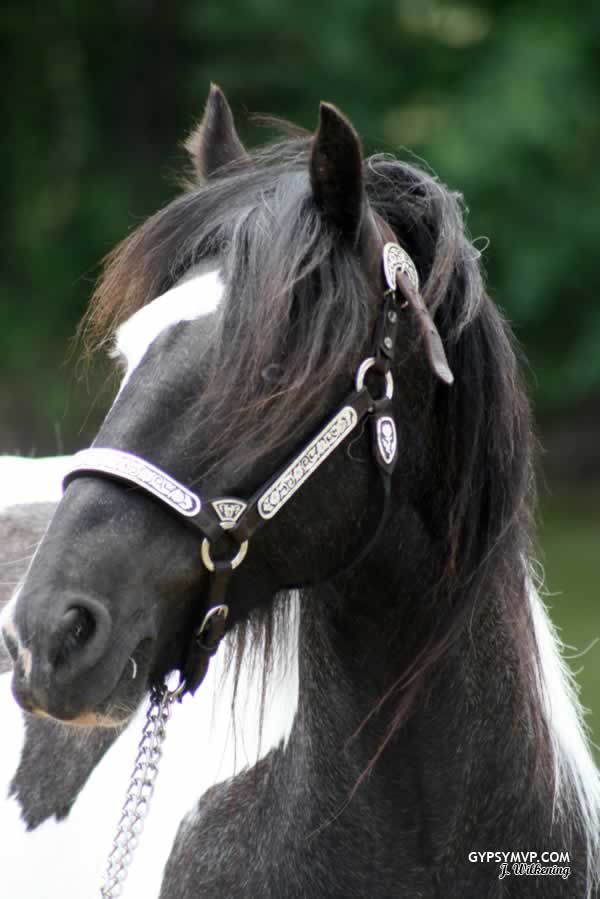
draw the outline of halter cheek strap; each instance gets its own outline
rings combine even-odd
[[[244,561],[251,538],[280,511],[327,459],[365,419],[369,418],[372,453],[383,486],[383,504],[378,526],[370,539],[343,569],[330,576],[329,580],[348,573],[366,557],[380,537],[389,513],[392,474],[398,458],[398,436],[391,403],[394,389],[392,367],[401,310],[419,301],[417,270],[408,254],[395,242],[387,242],[383,249],[383,272],[386,286],[374,336],[373,355],[363,361],[357,370],[354,387],[338,409],[304,447],[246,501],[232,496],[205,500],[156,466],[130,453],[108,448],[94,447],[76,454],[64,480],[64,488],[75,478],[90,475],[110,478],[146,492],[177,514],[185,524],[198,530],[202,536],[201,557],[210,579],[207,611],[199,627],[194,629],[181,668],[181,682],[175,693],[179,698],[186,692],[194,693],[204,678],[210,661],[227,630],[228,608],[226,601],[227,590],[232,573]],[[439,343],[428,355],[434,372],[449,384],[452,378],[437,331],[426,309],[420,320],[431,324]],[[227,559],[213,557],[213,547],[226,535],[231,539],[235,552]],[[370,383],[377,379],[380,388],[374,393],[365,380],[370,372]],[[398,286],[404,302],[398,303]]]

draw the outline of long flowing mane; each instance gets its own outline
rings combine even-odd
[[[380,752],[411,714],[430,674],[476,619],[487,616],[494,626],[509,628],[520,703],[515,712],[531,733],[531,789],[544,783],[570,800],[556,762],[557,746],[552,734],[530,598],[531,531],[534,502],[530,413],[518,368],[517,353],[501,316],[485,292],[479,265],[479,254],[465,234],[460,197],[423,170],[381,154],[365,161],[364,177],[369,204],[391,227],[417,264],[424,300],[433,312],[456,380],[453,389],[436,389],[431,407],[424,410],[437,433],[432,482],[438,490],[430,497],[432,524],[444,542],[444,572],[422,613],[426,622],[405,672],[372,711],[395,709]],[[196,448],[209,472],[224,461],[222,448],[244,442],[246,466],[277,448],[291,435],[290,408],[299,423],[332,380],[353,373],[357,352],[370,330],[369,289],[357,258],[343,246],[320,216],[311,194],[307,172],[310,138],[296,135],[253,153],[250,160],[183,194],[134,232],[110,258],[84,324],[89,344],[107,345],[120,322],[172,286],[201,261],[214,256],[229,287],[227,300],[219,311],[206,358],[206,389],[197,402],[198,421],[209,415],[222,426],[219,443]],[[261,642],[269,653],[282,604],[260,612],[238,633],[239,652]],[[591,796],[581,812],[589,831],[597,824]]]

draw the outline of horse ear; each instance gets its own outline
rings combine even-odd
[[[211,84],[206,106],[202,120],[187,139],[184,145],[191,158],[198,183],[202,183],[209,179],[223,167],[232,163],[249,161],[249,158],[235,128],[232,112],[223,92],[217,85]]]
[[[362,170],[362,149],[360,140],[352,125],[335,106],[322,102],[320,106],[320,120],[314,139],[310,161],[310,178],[314,198],[323,215],[335,225],[345,237],[355,242],[359,234],[364,205],[364,188]]]

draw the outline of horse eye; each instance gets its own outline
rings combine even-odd
[[[264,368],[261,373],[262,379],[269,384],[278,385],[283,379],[284,374],[282,366],[280,364],[272,363]]]

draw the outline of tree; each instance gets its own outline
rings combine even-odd
[[[600,230],[600,180],[595,159],[600,128],[599,79],[600,8],[594,0],[580,0],[576,16],[565,16],[564,4],[500,2],[455,3],[438,0],[305,0],[235,0],[222,4],[183,0],[175,6],[147,0],[86,5],[64,0],[49,9],[30,2],[12,3],[3,18],[10,45],[2,60],[5,67],[1,155],[4,178],[4,267],[0,284],[3,324],[0,347],[5,375],[0,400],[5,448],[57,450],[48,436],[55,421],[61,423],[67,447],[86,441],[77,429],[89,398],[73,401],[80,391],[65,387],[66,370],[59,368],[65,345],[85,307],[101,259],[122,236],[174,193],[183,157],[176,148],[199,114],[211,79],[223,85],[236,112],[241,133],[251,143],[267,136],[244,117],[245,110],[278,114],[313,128],[320,98],[334,101],[353,119],[369,151],[385,149],[407,158],[425,158],[445,182],[464,193],[470,210],[469,223],[488,270],[491,292],[513,323],[533,363],[538,407],[550,413],[600,390],[600,310],[595,240]],[[65,413],[65,390],[72,404]]]

